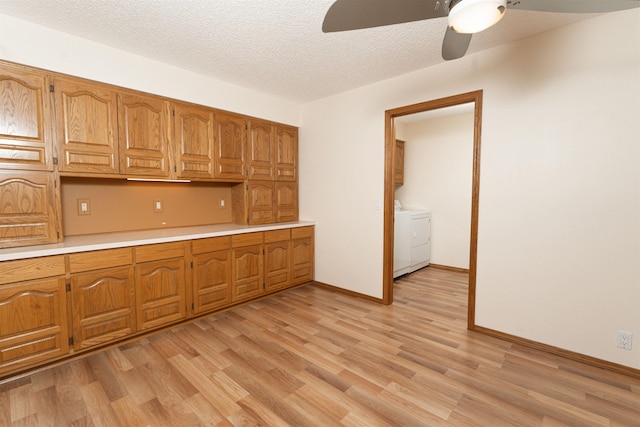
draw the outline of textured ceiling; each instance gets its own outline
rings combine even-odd
[[[327,34],[321,32],[322,19],[333,0],[0,0],[0,13],[12,16],[219,79],[296,102],[303,103],[430,66],[442,62],[440,55],[441,44],[446,26],[446,18],[355,31]],[[562,26],[590,16],[581,14],[553,14],[509,10],[503,20],[493,28],[474,36],[468,54]]]

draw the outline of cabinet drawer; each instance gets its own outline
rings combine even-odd
[[[222,236],[224,237],[219,237],[200,239],[192,241],[192,250],[193,254],[198,254],[218,251],[227,250],[231,248],[231,236]]]
[[[309,226],[307,227],[303,227],[295,228],[291,229],[292,239],[294,239],[306,237],[312,237],[314,234],[314,228],[313,226]]]
[[[233,235],[232,238],[232,246],[235,248],[239,247],[243,247],[262,244],[263,242],[263,232],[258,232],[256,233],[252,233]]]
[[[55,276],[61,276],[65,274],[64,255],[56,255],[58,256],[43,257],[39,258],[18,260],[12,261],[7,261],[0,263],[0,268],[2,272],[0,275],[0,284],[4,284],[30,280]]]
[[[264,242],[267,243],[283,241],[290,240],[291,236],[291,229],[283,229],[281,230],[275,230],[264,232]]]
[[[174,242],[170,243],[156,244],[137,247],[135,249],[136,259],[136,263],[158,260],[173,258],[184,257],[185,253],[184,242]]]
[[[133,263],[132,248],[122,248],[120,249],[116,249],[96,251],[73,254],[69,255],[70,272],[75,273],[113,267],[128,265]]]

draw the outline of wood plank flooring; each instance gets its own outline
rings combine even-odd
[[[197,322],[0,385],[0,426],[441,426],[640,426],[640,380],[617,374],[467,331],[466,326],[466,274],[428,267],[396,281],[393,306],[382,305],[310,285],[216,315]]]

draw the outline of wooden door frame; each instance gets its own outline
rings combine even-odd
[[[384,223],[383,278],[383,297],[382,302],[387,305],[393,303],[393,267],[394,223],[394,209],[395,189],[393,172],[395,161],[395,118],[407,115],[474,102],[474,131],[472,187],[469,273],[468,306],[467,329],[475,329],[475,306],[476,288],[478,217],[480,173],[480,156],[483,90],[479,90],[452,96],[397,108],[385,111],[385,157],[384,202]]]

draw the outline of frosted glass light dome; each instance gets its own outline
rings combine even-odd
[[[448,20],[449,26],[459,33],[476,33],[484,30],[494,25],[502,19],[506,10],[506,4],[507,0],[462,0],[453,6],[449,13]]]

